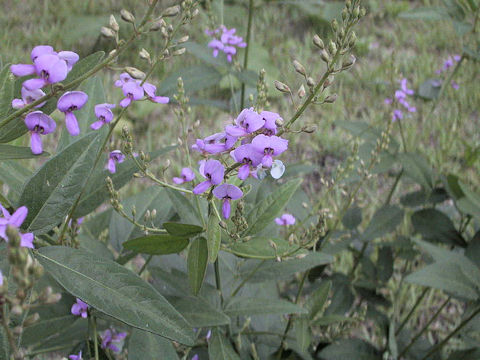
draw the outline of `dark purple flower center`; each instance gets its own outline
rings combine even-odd
[[[72,112],[76,110],[77,110],[78,107],[75,105],[71,105],[67,110],[67,111]]]
[[[40,74],[40,77],[46,80],[48,80],[49,76],[49,75],[48,71],[44,70],[42,70]]]
[[[45,128],[39,125],[35,125],[34,129],[33,127],[33,132],[40,133],[38,134],[43,134],[45,129],[43,129]]]
[[[252,164],[252,160],[250,158],[246,157],[244,157],[242,161],[244,164],[247,164],[251,165]]]
[[[273,155],[274,151],[274,149],[270,148],[265,148],[264,150],[264,154],[267,155]]]
[[[34,101],[35,99],[30,96],[28,96],[25,98],[25,102],[28,104]]]

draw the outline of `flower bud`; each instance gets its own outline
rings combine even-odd
[[[38,313],[34,313],[26,318],[23,325],[26,327],[32,325],[40,319],[40,317]]]
[[[180,6],[176,5],[174,6],[172,6],[166,9],[165,10],[162,14],[162,16],[167,17],[172,17],[178,15],[180,11]]]
[[[306,94],[306,92],[303,83],[297,92],[297,95],[300,99],[304,97]]]
[[[186,50],[186,48],[181,48],[177,50],[176,50],[171,54],[174,56],[179,56],[184,54]]]
[[[327,96],[324,101],[326,103],[334,103],[337,99],[338,95],[337,94],[334,94]]]
[[[330,41],[328,47],[328,51],[329,49],[330,54],[334,55],[336,53],[337,49],[336,44],[332,41]]]
[[[348,45],[351,47],[353,47],[354,46],[357,39],[355,32],[351,31],[353,32],[351,33],[348,41]]]
[[[348,11],[347,8],[345,8],[341,11],[343,12],[341,13],[343,21],[345,21],[348,15]]]
[[[149,29],[149,31],[156,31],[160,30],[163,26],[160,22],[155,22]]]
[[[132,78],[137,79],[141,79],[145,78],[146,74],[143,72],[133,67],[125,67],[125,69],[124,69]]]
[[[353,14],[353,16],[356,18],[358,18],[360,14],[360,7],[358,6],[354,9]]]
[[[350,55],[349,59],[344,60],[344,62],[342,64],[342,69],[347,69],[354,65],[356,61],[356,57],[354,55]]]
[[[179,44],[187,42],[189,40],[189,36],[187,35],[179,39],[177,43]]]
[[[307,80],[307,85],[310,87],[312,87],[316,85],[315,81],[312,77],[308,77]]]
[[[197,7],[193,12],[191,16],[192,18],[196,17],[199,13],[199,9]]]
[[[275,87],[278,91],[286,93],[290,93],[291,92],[289,87],[285,84],[279,81],[275,80],[274,83]]]
[[[54,304],[60,301],[61,297],[62,297],[60,293],[57,293],[50,295],[47,299],[46,303],[49,304]]]
[[[140,58],[147,60],[150,60],[150,55],[148,51],[145,49],[143,47],[139,53]]]
[[[313,41],[314,45],[323,50],[324,48],[324,44],[322,40],[319,36],[315,34],[313,38]]]
[[[119,30],[119,26],[114,16],[115,15],[110,15],[109,24],[110,28],[116,32],[120,31]]]
[[[303,132],[308,133],[314,133],[317,129],[318,128],[314,125],[308,125],[302,128],[302,130]]]
[[[101,30],[101,34],[106,37],[109,38],[114,38],[115,36],[115,32],[111,29],[107,27],[102,27]]]
[[[320,54],[321,58],[324,62],[329,63],[330,61],[330,57],[326,50],[322,50]]]
[[[15,315],[21,315],[23,313],[23,309],[22,308],[20,305],[14,305],[11,309],[11,313]]]
[[[135,22],[135,18],[133,14],[128,11],[124,9],[122,9],[120,13],[121,14],[121,18],[125,21],[130,23],[134,23]]]
[[[306,76],[306,71],[304,67],[301,63],[296,60],[294,60],[293,63],[293,65],[296,71],[300,74],[304,76]]]
[[[157,213],[156,209],[153,209],[151,212],[151,218],[154,219],[156,218]]]
[[[279,118],[278,117],[275,121],[275,123],[278,127],[282,127],[284,124],[284,123],[283,119]]]
[[[333,19],[331,23],[332,28],[335,33],[338,29],[338,23],[336,19]]]

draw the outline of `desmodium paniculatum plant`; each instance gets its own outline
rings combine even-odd
[[[68,19],[78,41],[71,41],[62,21],[57,39],[30,40],[17,55],[0,57],[0,359],[223,359],[422,360],[479,359],[480,297],[480,195],[476,192],[478,168],[479,138],[469,123],[478,121],[478,102],[471,79],[478,78],[479,6],[475,1],[442,1],[440,6],[408,9],[408,5],[355,0],[329,2],[248,0],[232,2],[221,0],[163,2],[156,0],[133,2],[126,10],[102,1],[57,6],[72,13]],[[366,44],[379,19],[418,26],[418,20],[450,20],[463,47],[450,47],[441,57],[432,57],[422,74],[399,60],[400,47],[379,63],[366,56],[368,52],[380,53],[381,44]],[[464,159],[445,145],[459,146],[453,135],[459,128],[474,134],[463,141]],[[51,16],[51,1],[42,4],[45,16]],[[89,47],[83,44],[91,33],[95,40]],[[454,106],[457,119],[447,117]],[[373,67],[383,69],[382,73],[367,72]]]

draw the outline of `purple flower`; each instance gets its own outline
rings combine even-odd
[[[238,179],[244,180],[251,175],[255,177],[256,173],[255,170],[252,171],[252,167],[254,170],[262,161],[263,155],[254,148],[252,144],[245,144],[240,146],[231,152],[232,157],[236,162],[244,164],[238,169]]]
[[[405,78],[404,77],[401,81],[400,79],[401,89],[406,95],[413,95],[414,93],[414,91],[413,90],[408,88],[407,85],[407,81],[409,81]]]
[[[156,88],[157,87],[152,84],[146,82],[143,84],[143,88],[146,94],[147,94],[147,98],[151,101],[157,103],[165,104],[169,103],[169,98],[167,97],[157,96],[156,93]]]
[[[90,125],[91,129],[96,130],[100,129],[103,125],[110,123],[113,119],[114,115],[111,109],[115,107],[115,104],[102,103],[104,104],[99,104],[95,105],[95,115],[97,118],[99,120],[95,122]]]
[[[456,81],[452,80],[451,83],[451,85],[454,90],[458,90],[460,86],[459,85]]]
[[[237,138],[233,136],[229,135],[224,132],[216,133],[207,137],[204,139],[197,139],[196,144],[192,145],[192,149],[200,152],[205,154],[209,153],[212,154],[216,154],[231,149],[237,140]]]
[[[81,351],[77,354],[79,355],[69,355],[69,359],[72,360],[83,360],[82,355],[82,351]]]
[[[58,53],[58,57],[66,62],[68,72],[72,69],[74,64],[79,61],[79,56],[75,52],[69,51],[61,51]]]
[[[29,79],[23,83],[23,86],[29,90],[33,90],[41,88],[49,84],[53,84],[62,81],[66,78],[68,71],[68,67],[66,61],[59,57],[58,54],[50,53],[52,54],[45,54],[39,55],[34,61],[34,66],[36,75],[37,74],[38,78]],[[14,72],[13,68],[11,72]]]
[[[278,225],[285,226],[291,225],[295,224],[296,219],[295,218],[293,215],[286,213],[285,213],[279,218],[275,218],[275,221]]]
[[[12,102],[12,107],[16,109],[22,108],[27,105],[45,96],[45,93],[40,89],[32,90],[32,91],[22,87],[21,91],[22,99],[13,99]],[[43,102],[39,104],[34,108],[39,108],[43,106],[46,102]]]
[[[76,118],[72,111],[80,109],[85,105],[88,100],[88,95],[81,91],[73,91],[69,92],[65,92],[59,99],[57,103],[57,107],[60,111],[65,113],[66,125],[68,131],[72,136],[76,136],[80,134],[80,129]]]
[[[182,169],[180,177],[175,177],[173,178],[173,182],[177,184],[183,184],[183,183],[192,181],[195,177],[195,174],[193,170],[187,167]]]
[[[235,120],[236,125],[228,125],[225,129],[227,134],[231,136],[237,137],[246,136],[258,130],[264,126],[265,120],[256,112],[251,108],[249,109],[244,109]]]
[[[395,121],[403,119],[403,114],[401,110],[395,109],[392,114],[392,121],[395,122]]]
[[[193,355],[194,356],[190,359],[193,360],[199,360],[199,356],[200,355],[197,354]]]
[[[393,100],[390,98],[385,98],[384,103],[384,104],[389,105],[393,103]]]
[[[121,87],[125,84],[130,81],[135,81],[128,73],[124,72],[125,73],[121,73],[119,77],[119,80],[116,80],[114,84],[117,87]]]
[[[264,134],[269,136],[274,135],[277,133],[277,123],[276,125],[277,120],[283,121],[279,114],[273,112],[267,111],[263,111],[259,114],[263,119],[265,122],[264,127],[263,125],[264,130]]]
[[[132,101],[139,100],[144,97],[144,89],[135,81],[126,81],[122,86],[122,90],[125,96],[125,98],[120,102],[120,106],[124,108],[129,106],[130,105]]]
[[[89,308],[88,304],[77,298],[76,301],[77,302],[73,304],[71,308],[71,312],[73,315],[80,316],[83,318],[87,318],[88,314],[88,308]]]
[[[240,198],[244,195],[241,189],[234,185],[228,184],[223,184],[213,189],[213,195],[219,199],[223,200],[222,210],[222,214],[225,219],[229,218],[231,210],[230,200],[235,200]]]
[[[210,329],[209,329],[206,335],[206,340],[209,341],[211,337],[212,333]]]
[[[255,137],[252,141],[253,148],[259,153],[263,155],[262,161],[262,165],[266,167],[271,167],[273,160],[272,156],[276,156],[282,153],[287,150],[288,146],[288,140],[283,139],[277,136],[268,136],[261,134]]]
[[[101,336],[101,341],[102,339],[101,347],[104,349],[109,349],[116,353],[120,352],[120,348],[116,345],[121,342],[126,338],[127,334],[126,332],[117,332],[114,330],[106,329]]]
[[[224,45],[221,41],[217,39],[214,39],[209,42],[208,47],[209,47],[213,49],[213,57],[217,58],[219,51],[223,51],[224,47]]]
[[[8,226],[10,226],[19,229],[25,220],[28,214],[28,209],[24,206],[19,208],[11,215],[0,203],[0,209],[3,215],[0,219],[0,237],[8,241],[6,234],[6,230]],[[34,249],[33,243],[34,237],[32,233],[26,233],[24,234],[20,234],[21,241],[20,246]]]
[[[0,269],[0,287],[3,286],[4,281],[2,272]]]
[[[201,164],[199,170],[202,176],[208,180],[199,183],[193,190],[193,194],[200,194],[204,192],[209,188],[214,185],[218,185],[223,181],[225,169],[223,165],[217,160],[210,159],[205,162]]]
[[[31,138],[30,143],[31,149],[33,154],[41,154],[43,150],[41,135],[46,135],[53,132],[56,127],[56,123],[52,118],[40,111],[35,111],[28,114],[25,118],[25,122],[26,126],[30,132]]]
[[[223,51],[227,57],[227,61],[231,62],[233,58],[237,51],[237,47],[241,48],[246,47],[246,43],[243,40],[243,38],[235,35],[236,29],[235,28],[229,29],[222,25],[222,26],[214,30],[206,30],[205,33],[210,36],[217,36],[221,31],[220,39],[215,38],[209,42],[208,47],[213,48],[213,56],[217,57],[219,52]]]
[[[113,174],[116,173],[116,165],[117,163],[121,163],[125,160],[125,155],[119,150],[115,150],[111,152],[110,151],[109,157],[106,168],[107,168],[109,172]]]

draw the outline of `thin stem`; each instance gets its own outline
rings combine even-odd
[[[248,66],[248,60],[249,50],[251,38],[251,32],[253,20],[253,0],[249,0],[249,5],[248,22],[247,26],[246,45],[244,56],[243,71],[247,70]],[[246,87],[245,82],[242,82],[241,91],[240,104],[240,108],[243,109],[245,104],[245,89]]]
[[[406,153],[407,151],[406,143],[404,135],[403,128],[401,122],[402,121],[397,121],[400,131],[402,143],[404,152]]]
[[[229,82],[232,99],[234,107],[235,113],[238,113],[239,111],[238,106],[235,95],[234,86],[233,88],[232,74],[230,73],[228,73]],[[243,104],[242,107],[243,109]]]
[[[260,268],[266,261],[265,259],[258,264],[257,265],[243,280],[234,290],[231,294],[230,297],[233,298],[253,276]]]
[[[421,336],[428,328],[435,319],[439,316],[441,312],[448,303],[450,301],[451,297],[449,296],[440,307],[437,311],[432,317],[425,325],[419,333],[413,337],[409,344],[404,348],[398,357],[402,359],[402,356],[406,354],[411,347]]]
[[[355,259],[354,264],[349,275],[350,279],[353,279],[355,274],[355,272],[368,246],[368,242],[365,241],[363,244],[358,256]]]
[[[6,304],[0,308],[2,308],[2,310],[0,315],[2,319],[2,325],[4,329],[7,336],[8,341],[10,348],[10,352],[14,355],[18,353],[18,349],[16,344],[15,339],[9,327],[9,319],[7,315],[5,310],[7,305]]]
[[[420,304],[423,299],[426,295],[429,290],[429,288],[425,288],[421,294],[417,299],[414,305],[410,311],[400,325],[395,332],[395,335],[398,335],[406,324],[417,308]]]
[[[143,265],[138,274],[140,276],[144,271],[151,260],[152,260],[153,256],[154,255],[149,255],[149,256]]]
[[[96,317],[94,316],[91,317],[92,326],[94,341],[94,354],[95,360],[99,360],[98,341],[97,330],[96,321]]]
[[[385,204],[386,205],[390,204],[392,197],[396,189],[403,174],[403,168],[397,175],[395,179],[395,181],[390,190],[386,199]]]
[[[214,263],[215,277],[216,286],[217,290],[220,292],[220,296],[222,307],[224,301],[222,292],[221,281],[219,265],[219,261],[218,256]]]
[[[441,342],[432,348],[421,360],[425,360],[438,351],[454,336],[466,325],[477,315],[480,313],[480,307],[478,307],[471,315],[464,320]]]

